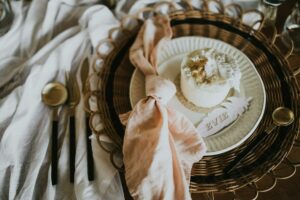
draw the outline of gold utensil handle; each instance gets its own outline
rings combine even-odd
[[[296,76],[300,74],[300,68],[298,69],[292,73],[294,74],[292,75]]]
[[[273,131],[277,126],[273,123],[267,127],[265,131],[268,135],[269,134],[272,132],[273,132]]]
[[[263,133],[259,134],[255,139],[251,141],[243,151],[236,157],[235,158],[227,167],[225,167],[224,171],[225,173],[229,173],[234,170],[239,163],[246,157],[249,152],[255,150],[258,145],[263,141],[266,139],[264,138],[268,136],[267,135],[264,131]]]

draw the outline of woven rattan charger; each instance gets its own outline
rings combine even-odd
[[[299,92],[297,82],[293,73],[289,68],[293,68],[292,55],[292,48],[287,47],[282,38],[277,33],[275,28],[265,25],[263,20],[252,22],[252,27],[243,24],[241,19],[246,15],[251,13],[261,14],[256,11],[241,12],[239,6],[233,4],[225,7],[219,1],[206,1],[201,11],[195,9],[188,2],[185,10],[174,10],[173,4],[165,3],[173,9],[170,15],[174,38],[185,36],[201,36],[213,38],[223,41],[239,49],[253,62],[263,81],[266,89],[267,102],[263,118],[253,134],[243,144],[232,150],[216,156],[206,156],[193,166],[190,190],[196,199],[198,193],[205,193],[212,198],[219,192],[232,194],[230,199],[240,197],[239,191],[246,188],[252,193],[250,200],[257,198],[259,192],[264,192],[270,190],[275,186],[277,179],[287,178],[295,174],[297,164],[290,161],[287,156],[291,150],[299,132],[299,117],[298,104]],[[141,24],[141,20],[135,20],[147,12],[147,16],[163,4],[161,3],[150,8],[146,8],[136,15],[124,18],[120,28],[112,29],[108,39],[100,42],[94,65],[94,75],[90,78],[90,82],[97,82],[96,86],[90,85],[90,92],[86,98],[86,103],[93,100],[97,101],[97,107],[90,110],[91,116],[90,125],[94,133],[100,137],[106,134],[116,145],[115,149],[107,148],[99,138],[98,143],[111,154],[111,159],[114,165],[118,167],[115,161],[115,155],[121,152],[124,129],[118,118],[118,114],[131,110],[129,95],[129,84],[134,68],[131,64],[128,57],[128,50],[133,42]],[[272,123],[271,115],[274,109],[281,106],[289,107],[295,114],[295,121],[291,126],[277,128],[259,145],[257,149],[246,156],[236,169],[225,175],[223,171],[225,166],[235,158],[243,149]],[[276,173],[276,167],[281,163],[293,168],[289,174],[281,175]],[[219,13],[213,13],[209,5],[212,2],[220,5]],[[227,16],[225,11],[234,8],[238,14],[236,18]],[[102,53],[101,48],[107,46],[112,50],[108,53]],[[268,181],[260,185],[261,181],[267,177]]]

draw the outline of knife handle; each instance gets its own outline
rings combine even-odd
[[[76,149],[76,141],[75,124],[75,118],[74,116],[70,116],[69,132],[70,136],[70,152],[69,150],[70,156],[69,154],[70,158],[70,182],[73,183],[74,183],[75,167]]]
[[[86,117],[86,138],[87,154],[87,169],[88,179],[89,181],[93,181],[94,179],[94,164],[92,148],[91,141],[89,138],[92,134],[92,132],[89,126],[89,117]]]
[[[52,122],[52,140],[51,155],[52,153],[51,160],[52,165],[51,170],[51,177],[52,185],[56,185],[57,184],[58,174],[58,156],[57,152],[58,148],[57,142],[58,138],[58,121],[54,120]]]
[[[228,173],[235,169],[235,168],[239,163],[250,151],[255,149],[258,145],[259,144],[263,141],[268,134],[265,132],[264,132],[259,135],[247,145],[247,147],[239,154],[238,155],[229,165],[225,167],[224,172],[227,173]]]

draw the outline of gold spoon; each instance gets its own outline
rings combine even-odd
[[[273,123],[266,129],[264,133],[258,135],[255,139],[251,141],[243,151],[224,169],[224,172],[227,173],[231,172],[237,165],[251,150],[255,149],[260,142],[264,141],[265,137],[271,133],[277,126],[287,126],[294,122],[294,112],[289,109],[285,107],[278,107],[273,111],[272,115]]]
[[[53,82],[49,83],[43,88],[42,93],[42,101],[47,105],[51,107],[56,107],[61,105],[65,103],[67,99],[68,95],[68,93],[66,87],[62,84],[58,82]]]
[[[51,160],[52,160],[51,175],[52,185],[56,185],[57,183],[57,177],[58,161],[57,148],[58,128],[58,107],[64,104],[66,101],[68,97],[68,93],[66,87],[62,84],[58,82],[52,82],[50,83],[49,83],[43,88],[42,93],[42,101],[51,108],[53,109],[52,130],[52,145],[51,149],[52,153]]]
[[[267,128],[265,132],[268,134],[269,134],[278,126],[287,126],[294,122],[294,112],[289,109],[285,107],[278,107],[273,111],[272,116],[273,124],[272,124]]]

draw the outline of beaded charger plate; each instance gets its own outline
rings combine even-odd
[[[213,48],[235,59],[239,66],[242,75],[240,87],[240,91],[233,90],[231,96],[252,97],[251,105],[248,111],[247,111],[233,123],[217,133],[203,139],[208,149],[205,155],[216,155],[231,150],[239,145],[247,139],[254,132],[260,121],[264,112],[266,98],[264,86],[262,81],[252,62],[242,52],[228,44],[218,40],[202,37],[193,37],[180,37],[167,42],[162,46],[158,53],[157,64],[158,62],[158,71],[159,75],[175,83],[177,88],[177,92],[168,104],[172,107],[175,108],[185,115],[197,126],[202,119],[207,115],[207,113],[220,106],[220,105],[210,109],[197,107],[184,98],[181,92],[180,85],[180,68],[183,57],[188,53],[201,48]],[[130,91],[130,99],[132,107],[141,99],[145,97],[145,79],[143,75],[139,70],[135,70],[131,78]]]
[[[298,86],[292,71],[288,68],[290,64],[287,59],[292,52],[284,48],[276,48],[283,44],[276,35],[276,31],[266,38],[264,32],[271,32],[264,26],[262,20],[256,30],[244,24],[239,20],[221,14],[190,9],[183,11],[175,11],[169,14],[173,33],[173,39],[183,37],[198,36],[215,39],[227,43],[240,51],[250,59],[262,80],[265,89],[266,103],[260,122],[251,135],[241,144],[235,148],[222,154],[206,156],[193,165],[190,189],[192,193],[223,191],[234,191],[260,179],[282,161],[291,149],[299,131],[298,90]],[[104,55],[98,52],[98,58],[103,61],[101,67],[94,66],[95,75],[98,80],[97,88],[91,90],[85,101],[96,99],[98,107],[90,111],[91,115],[90,122],[92,130],[95,134],[108,136],[117,146],[113,149],[107,149],[97,136],[99,144],[111,154],[111,159],[114,164],[114,155],[122,150],[122,144],[125,128],[120,122],[118,115],[132,109],[130,99],[130,82],[135,69],[129,61],[128,51],[135,39],[141,23],[138,23],[135,29],[130,29],[123,30],[122,35],[117,42],[111,38],[102,42],[99,46],[108,43],[115,48],[108,54]],[[237,167],[229,173],[223,173],[226,163],[230,163],[250,142],[265,131],[268,126],[272,124],[272,112],[279,106],[289,107],[294,113],[296,122],[287,127],[278,127],[259,144],[256,149],[249,153]],[[101,121],[101,125],[97,125],[97,121]]]

